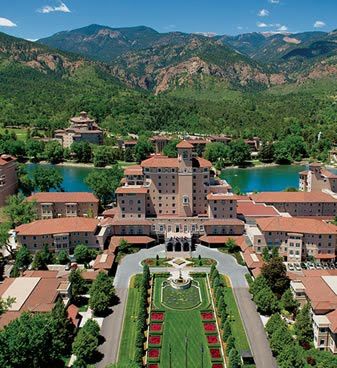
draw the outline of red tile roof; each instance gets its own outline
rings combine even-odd
[[[199,239],[200,241],[211,244],[221,244],[223,245],[229,241],[230,239],[235,241],[236,244],[243,250],[247,248],[248,246],[243,236],[238,236],[232,235],[234,236],[220,235],[202,235]]]
[[[41,220],[38,220],[31,223],[18,226],[15,230],[19,235],[26,235],[28,236],[37,235],[58,234],[74,232],[95,232],[96,229],[99,223],[97,219],[81,217],[67,217],[63,218],[57,218]]]
[[[10,162],[18,160],[13,156],[7,155],[8,154],[4,154],[0,156],[0,166],[2,166],[8,164]]]
[[[81,321],[81,317],[79,314],[79,308],[74,305],[75,304],[70,304],[67,309],[68,317],[72,322],[75,327],[78,327],[79,325],[80,319]]]
[[[258,204],[257,204],[252,201],[238,201],[237,204],[237,213],[249,217],[269,217],[280,216],[280,214],[274,207],[265,205],[264,203]]]
[[[140,245],[152,243],[156,240],[152,238],[151,237],[142,235],[137,235],[139,236],[112,236],[110,241],[109,250],[111,252],[115,252],[116,249],[119,245],[122,240],[126,240],[129,244],[134,245]]]
[[[116,189],[115,193],[118,194],[147,194],[149,189],[144,187],[138,186],[124,186]]]
[[[54,278],[40,278],[37,284],[28,296],[22,305],[19,311],[8,311],[0,316],[0,329],[6,325],[11,321],[19,317],[22,312],[50,312],[53,308],[57,299],[59,294],[58,289],[59,285],[65,281],[62,279]],[[0,297],[10,286],[14,281],[20,282],[20,278],[6,278],[0,286]]]
[[[185,140],[183,140],[177,144],[176,147],[177,148],[188,149],[192,149],[193,147],[193,145],[187,141]]]
[[[153,155],[149,158],[141,162],[141,166],[143,167],[164,168],[177,168],[179,167],[179,163],[178,158],[169,158],[169,157],[157,154],[158,155]],[[195,167],[209,168],[213,166],[212,165],[211,162],[203,158],[199,157],[192,159],[192,166]]]
[[[322,175],[330,179],[337,179],[337,175],[325,169],[322,169],[321,172]]]
[[[112,268],[115,258],[115,254],[114,254],[110,251],[105,251],[104,253],[97,255],[97,256],[94,262],[93,269],[96,270],[109,270]]]
[[[252,247],[249,247],[244,251],[243,256],[244,260],[248,268],[252,269],[256,268],[260,268],[261,269],[264,263],[261,256],[255,253]]]
[[[141,166],[139,165],[133,165],[126,167],[124,171],[124,175],[143,175],[143,170]]]
[[[63,203],[61,202],[70,203],[83,203],[91,202],[98,203],[99,201],[97,197],[93,193],[87,192],[38,192],[28,197],[27,200],[31,201],[35,201],[41,203]]]
[[[268,232],[268,231],[272,232],[279,231],[295,233],[306,234],[337,234],[337,226],[330,224],[328,224],[320,220],[307,218],[278,217],[271,218],[261,218],[256,220],[257,226],[263,231]]]
[[[323,202],[327,203],[330,202],[337,202],[337,199],[325,193],[321,192],[262,192],[257,194],[253,194],[250,196],[253,201],[257,203],[276,203],[291,202],[289,203],[301,202],[305,203],[310,202],[314,203]]]
[[[335,309],[335,310],[327,314],[326,316],[328,319],[330,323],[330,325],[329,327],[332,332],[335,333],[337,332],[337,309]]]
[[[210,200],[216,201],[219,200],[236,200],[239,198],[235,195],[226,193],[208,193],[207,195],[207,199]]]

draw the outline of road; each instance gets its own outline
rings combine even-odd
[[[254,303],[252,301],[245,275],[248,271],[246,267],[238,265],[234,257],[204,246],[198,245],[196,251],[192,254],[196,258],[199,254],[205,258],[214,258],[218,263],[218,269],[220,273],[225,274],[229,276],[248,338],[252,353],[254,357],[257,368],[277,368],[276,362],[272,355],[262,323]],[[109,363],[116,362],[118,358],[119,343],[122,331],[124,312],[127,299],[127,290],[129,282],[131,276],[142,271],[141,262],[147,258],[153,258],[158,254],[163,257],[165,254],[164,245],[160,245],[149,249],[144,249],[137,253],[125,257],[119,266],[114,281],[116,292],[120,299],[120,304],[113,308],[113,313],[104,320],[101,333],[106,339],[105,343],[101,345],[100,350],[104,355],[102,361],[97,364],[97,368],[105,368]]]

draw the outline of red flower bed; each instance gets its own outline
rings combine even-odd
[[[217,343],[219,343],[218,336],[216,335],[208,335],[207,337],[207,341],[209,345],[219,344]]]
[[[162,331],[162,324],[156,323],[151,323],[150,326],[150,331],[154,332],[158,332]]]
[[[210,352],[212,359],[217,359],[221,358],[221,354],[220,349],[215,348],[211,348],[213,349],[210,349]]]
[[[150,349],[148,353],[149,358],[159,358],[160,353],[159,349]]]
[[[212,363],[212,368],[223,368],[223,364],[219,363],[214,363],[213,365]]]
[[[164,319],[164,313],[162,312],[152,312],[151,315],[151,320],[154,321],[163,321]]]
[[[216,332],[216,324],[214,323],[204,323],[204,329],[206,333],[209,332]]]
[[[152,345],[160,345],[161,341],[161,337],[160,335],[154,336],[150,335],[152,336],[149,336],[149,344]]]
[[[214,320],[214,316],[213,312],[201,312],[201,316],[202,320],[206,320],[204,321],[210,320]]]
[[[159,368],[159,364],[155,363],[151,363],[153,364],[148,364],[147,367],[150,368]],[[224,368],[222,366],[219,368]]]

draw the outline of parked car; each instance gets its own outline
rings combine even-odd
[[[323,263],[325,264],[322,264],[323,269],[325,270],[329,270],[329,265],[327,263]]]
[[[309,262],[306,264],[308,265],[308,269],[312,270],[315,269],[315,265],[313,263]]]
[[[306,263],[305,262],[301,262],[301,268],[303,269],[307,269],[308,268]]]
[[[301,271],[302,269],[299,263],[295,263],[294,266],[296,270],[297,271]]]
[[[317,263],[316,262],[315,267],[317,270],[322,270],[322,268],[321,264]]]
[[[332,270],[337,268],[335,267],[334,263],[331,262],[329,265],[330,269],[332,269]]]
[[[288,270],[290,271],[294,271],[295,269],[293,264],[292,263],[288,263]]]

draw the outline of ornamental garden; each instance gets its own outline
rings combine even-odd
[[[172,275],[165,273],[159,273],[150,275],[148,266],[144,266],[143,276],[137,275],[131,283],[129,293],[119,354],[119,363],[134,364],[139,367],[158,368],[190,367],[213,368],[225,368],[225,362],[232,363],[232,367],[242,367],[238,351],[250,349],[248,344],[234,298],[231,300],[231,290],[224,279],[213,265],[209,275],[202,273],[190,273],[187,280],[180,274],[175,281],[185,284],[181,288],[172,283]]]

